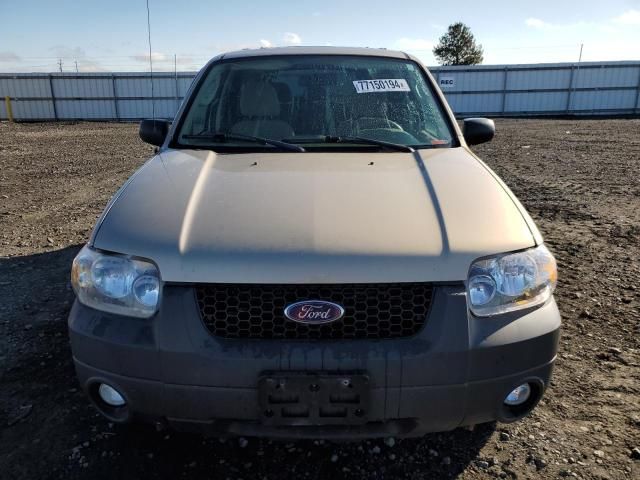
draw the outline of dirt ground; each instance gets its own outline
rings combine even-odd
[[[292,443],[235,438],[224,441],[183,434],[157,432],[148,426],[118,427],[99,417],[76,385],[67,335],[66,318],[73,296],[68,279],[71,260],[90,232],[98,214],[119,185],[153,152],[138,139],[136,124],[0,124],[0,479],[271,478],[492,478],[640,478],[640,166],[640,120],[498,120],[496,139],[476,150],[509,185],[534,217],[559,263],[560,280],[556,296],[564,319],[561,347],[552,385],[543,401],[528,419],[513,425],[484,425],[476,428],[426,436],[419,440],[393,440],[338,444],[308,441]]]

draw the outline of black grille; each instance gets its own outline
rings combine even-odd
[[[432,297],[432,285],[423,283],[397,283],[393,284],[255,285],[247,284],[216,284],[196,286],[196,296],[203,321],[213,335],[226,338],[288,339],[379,339],[404,337],[416,334],[425,323]],[[288,305],[304,300],[322,300],[336,303],[344,307],[345,313],[341,319],[324,325],[309,325],[291,321],[285,317],[284,310]]]

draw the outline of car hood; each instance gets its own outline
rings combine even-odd
[[[114,196],[94,231],[92,242],[95,248],[152,259],[158,266],[164,282],[256,283],[352,283],[365,282],[464,281],[471,262],[478,257],[534,246],[537,232],[503,183],[465,148],[423,150],[413,153],[282,153],[216,154],[210,151],[166,150],[148,161]]]

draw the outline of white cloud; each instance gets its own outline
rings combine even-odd
[[[99,65],[94,63],[86,64],[79,63],[78,67],[78,71],[81,72],[103,72],[108,70],[103,67],[99,66]]]
[[[260,39],[259,42],[261,47],[264,48],[268,48],[273,47],[273,45],[271,41],[264,39]]]
[[[542,30],[565,30],[569,29],[578,30],[586,30],[590,31],[595,29],[601,32],[611,34],[616,33],[621,26],[640,26],[640,10],[635,10],[631,9],[616,17],[595,22],[591,21],[580,21],[565,24],[548,22],[538,18],[530,17],[525,20],[525,25],[531,28]]]
[[[173,60],[173,57],[163,53],[157,52],[152,52],[151,57],[152,61],[157,62],[161,62],[168,61],[169,59]],[[149,62],[149,54],[141,54],[132,56],[130,58],[138,62]]]
[[[80,47],[70,47],[66,45],[54,45],[48,49],[57,57],[62,60],[62,71],[75,71],[77,69],[82,72],[99,72],[107,70],[107,68],[103,67],[99,60],[87,56],[85,50]],[[57,59],[54,70],[58,70]]]
[[[627,25],[640,25],[640,10],[636,10],[632,9],[625,12],[619,16],[614,18],[613,21],[620,24]]]
[[[53,52],[54,55],[58,57],[75,58],[79,59],[85,57],[86,53],[84,49],[80,47],[69,47],[65,45],[56,45],[49,48],[49,51]]]
[[[7,51],[0,51],[0,62],[18,62],[22,59],[21,58],[13,52]]]
[[[540,19],[531,17],[525,20],[525,24],[529,27],[540,29],[551,28],[553,25]]]
[[[434,45],[432,41],[420,38],[412,38],[404,37],[395,41],[393,45],[393,49],[412,51],[429,51],[429,52],[433,49]]]
[[[191,55],[178,53],[177,55],[176,53],[176,63],[179,65],[191,65],[196,62],[195,61],[195,60]],[[173,61],[173,58],[170,59]]]
[[[286,45],[300,45],[302,42],[301,37],[296,33],[290,32],[286,32],[283,37],[283,40]]]
[[[619,28],[606,24],[602,24],[604,25],[598,25],[597,28],[598,31],[603,33],[610,34],[615,34],[618,32]]]

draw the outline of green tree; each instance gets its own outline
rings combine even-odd
[[[438,45],[434,47],[433,52],[441,65],[471,65],[483,63],[483,49],[481,45],[477,44],[474,36],[468,26],[461,22],[457,22],[449,26],[447,33],[440,38]]]

